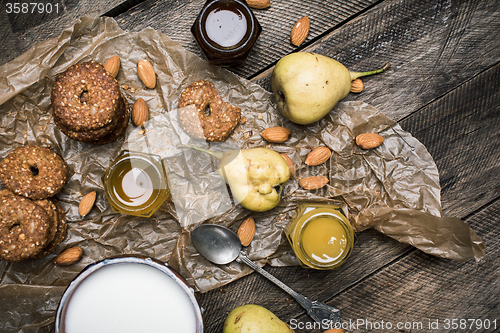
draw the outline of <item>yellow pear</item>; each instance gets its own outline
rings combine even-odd
[[[248,333],[294,333],[294,331],[284,322],[280,320],[277,316],[267,309],[259,305],[251,304],[240,306],[231,311],[225,321],[223,328],[223,333],[239,333],[243,332]]]
[[[288,119],[298,124],[308,124],[318,121],[331,111],[338,102],[347,96],[351,88],[351,81],[359,77],[383,72],[390,67],[388,63],[378,70],[366,72],[350,72],[346,67],[336,60],[318,54],[307,52],[297,52],[285,56],[279,60],[274,69],[271,78],[271,87],[276,99],[279,111]]]

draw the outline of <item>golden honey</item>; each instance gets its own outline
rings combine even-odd
[[[131,215],[149,217],[155,212],[168,197],[170,193],[167,184],[165,171],[160,157],[136,152],[123,151],[113,163],[102,177],[103,183],[108,200],[113,210],[120,213]]]
[[[193,35],[209,63],[220,66],[238,66],[243,64],[257,40],[262,30],[261,26],[250,8],[244,0],[207,0],[200,12],[191,29]]]
[[[308,267],[318,269],[330,269],[338,267],[344,263],[349,256],[356,241],[356,236],[349,222],[339,207],[327,204],[311,203],[301,203],[297,211],[297,217],[291,221],[285,230],[286,234],[294,252],[302,265]]]

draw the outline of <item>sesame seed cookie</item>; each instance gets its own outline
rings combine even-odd
[[[125,116],[129,114],[127,103],[121,92],[117,80],[106,71],[102,65],[94,61],[89,61],[70,67],[55,80],[52,91],[51,98],[55,123],[65,135],[75,140],[90,143],[109,143],[117,138],[116,133],[120,131],[121,135],[126,131],[122,130],[125,121],[128,125],[129,117]]]
[[[200,80],[193,83],[182,92],[178,103],[179,107],[178,116],[182,127],[192,138],[204,138],[208,141],[220,142],[225,140],[233,131],[240,121],[241,115],[241,109],[228,103],[223,101],[221,96],[212,83],[205,80]],[[186,106],[195,104],[195,108],[186,108]],[[209,116],[206,112],[207,107],[209,107]]]
[[[5,186],[13,192],[28,198],[35,199],[43,199],[54,196],[56,193],[60,192],[66,183],[68,175],[68,168],[63,159],[48,148],[31,145],[26,145],[15,149],[9,152],[7,156],[0,162],[0,179]]]
[[[95,144],[104,144],[112,142],[125,133],[130,117],[130,113],[126,99],[123,97],[120,99],[118,119],[114,121],[106,126],[95,130],[78,132],[67,129],[58,119],[54,119],[56,124],[63,133],[72,139],[83,142]]]
[[[29,199],[15,194],[10,195],[0,195],[0,259],[12,262],[17,262],[32,257],[42,250],[46,244],[49,225],[49,220],[44,210]]]
[[[59,119],[62,124],[68,129],[76,132],[93,130],[101,128],[109,124],[116,118],[117,108],[121,95],[117,81],[108,73],[100,63],[93,61],[90,61],[74,65],[68,68],[65,72],[58,76],[53,86],[51,97],[52,104],[54,108],[54,117]]]
[[[34,257],[40,258],[45,256],[53,252],[60,243],[66,238],[67,234],[67,222],[64,210],[56,198],[49,198],[48,200],[53,204],[56,210],[55,218],[56,232],[53,239],[47,243],[45,247]]]
[[[50,199],[42,199],[40,200],[34,200],[34,203],[43,208],[47,215],[49,222],[49,226],[47,236],[47,243],[51,242],[54,238],[56,234],[57,230],[57,209]]]

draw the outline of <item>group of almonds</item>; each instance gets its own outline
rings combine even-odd
[[[284,143],[289,137],[292,131],[283,127],[277,126],[275,127],[268,128],[261,132],[262,138],[271,143]],[[316,166],[328,161],[332,153],[328,147],[324,146],[320,146],[312,150],[307,156],[304,163],[309,166]],[[373,149],[383,144],[384,138],[378,134],[374,133],[366,133],[356,136],[356,144],[362,149]],[[306,190],[312,190],[321,188],[329,182],[329,178],[322,176],[310,176],[299,179],[299,185]],[[291,176],[293,177],[295,170],[294,165],[290,157],[282,153],[281,155],[287,163],[289,167]]]
[[[80,260],[83,255],[83,249],[77,246],[66,249],[58,255],[56,257],[53,261],[54,264],[61,266],[66,266],[75,263]],[[89,213],[94,205],[96,198],[96,190],[86,194],[81,200],[79,204],[79,214],[83,217]]]
[[[153,67],[149,61],[144,59],[138,62],[137,67],[138,76],[147,88],[152,89],[156,87],[156,74]],[[149,113],[147,105],[143,98],[138,98],[133,105],[131,117],[132,123],[136,126],[143,126],[145,122],[149,120]],[[54,259],[53,263],[60,266],[70,265],[80,260],[83,254],[83,251],[81,247],[72,247],[63,251]],[[84,196],[79,203],[79,214],[83,217],[89,213],[93,207],[96,199],[96,191],[92,191]],[[116,78],[120,67],[120,59],[118,55],[115,55],[107,60],[104,65],[104,67],[112,76]]]
[[[323,164],[330,159],[332,152],[327,146],[320,146],[312,150],[307,156],[304,163],[309,166],[315,166]],[[249,246],[255,235],[255,220],[251,217],[247,217],[241,224],[238,229],[237,234],[241,242],[242,246]],[[262,138],[271,143],[284,143],[289,137],[292,131],[283,127],[278,126],[269,128],[261,132]],[[357,136],[355,142],[362,149],[373,149],[383,144],[384,138],[378,134],[374,133],[365,133]],[[299,185],[306,190],[312,190],[321,188],[329,182],[328,178],[324,176],[310,176],[299,179]],[[281,153],[280,155],[284,158],[287,163],[290,170],[291,177],[293,177],[295,170],[293,162],[288,155]]]
[[[147,88],[154,89],[156,85],[156,74],[152,65],[148,60],[144,59],[137,63],[137,72],[140,79]],[[295,23],[292,29],[290,39],[293,45],[298,46],[304,42],[309,32],[310,26],[310,19],[305,15]],[[138,98],[134,103],[131,114],[132,123],[136,126],[142,126],[149,120],[149,111],[146,103],[143,98]],[[255,223],[253,218],[249,217],[243,221],[238,230],[237,234],[243,246],[248,246],[254,238],[255,232]],[[81,247],[71,247],[60,253],[54,260],[55,265],[69,265],[79,261],[83,254]],[[273,127],[262,131],[261,136],[267,141],[273,143],[284,143],[292,133],[284,127]],[[328,147],[322,146],[316,148],[308,154],[304,164],[310,166],[319,165],[327,161],[332,153]],[[356,136],[356,144],[363,149],[370,149],[378,147],[385,139],[379,135],[374,133],[367,133]],[[306,190],[318,189],[326,185],[329,181],[327,177],[321,176],[312,176],[299,179],[299,185]],[[82,217],[88,214],[94,205],[96,198],[96,192],[92,191],[83,197],[79,205],[79,213]],[[104,67],[115,79],[120,69],[120,57],[116,54],[105,62]],[[247,0],[247,4],[252,8],[263,9],[270,7],[270,0]],[[357,93],[363,91],[363,82],[358,78],[351,83],[351,92]],[[287,154],[281,154],[290,168],[290,172],[293,178],[295,170],[293,162]]]
[[[144,59],[137,62],[137,72],[140,79],[146,87],[150,89],[154,89],[156,85],[156,74],[153,67],[149,61]],[[143,126],[145,122],[147,122],[149,118],[149,113],[147,105],[143,98],[138,98],[135,102],[132,109],[131,117],[132,123],[136,126]],[[112,76],[116,78],[120,67],[120,59],[118,55],[115,55],[107,60],[104,67]]]

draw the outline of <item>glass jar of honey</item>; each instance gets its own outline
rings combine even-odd
[[[297,211],[297,215],[284,230],[295,254],[303,266],[321,270],[336,268],[343,264],[348,258],[357,239],[353,229],[343,212],[341,208],[330,204],[310,203],[301,203]]]
[[[124,150],[120,154],[107,170],[102,177],[103,184],[107,198],[112,208],[115,212],[137,216],[149,217],[160,207],[170,194],[167,183],[166,173],[162,160],[159,156]]]
[[[211,64],[221,66],[239,66],[245,61],[254,45],[262,30],[261,26],[253,13],[244,0],[208,0],[200,12],[191,29],[192,33],[202,50],[206,58]]]

